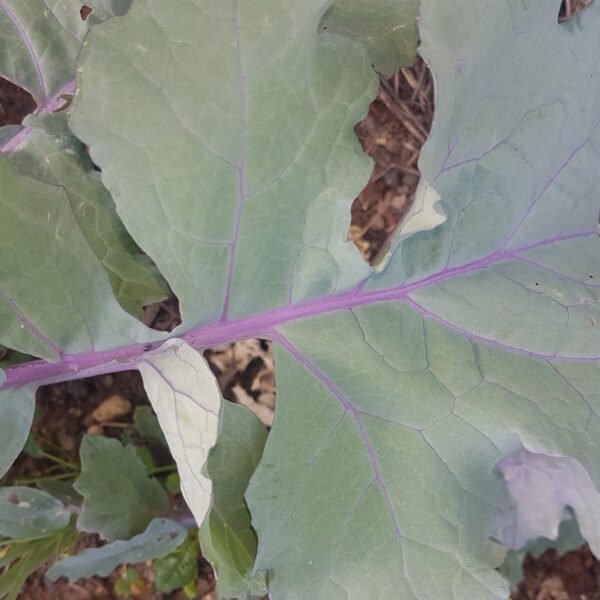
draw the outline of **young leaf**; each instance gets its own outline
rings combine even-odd
[[[198,524],[203,523],[212,501],[212,483],[203,473],[210,449],[215,445],[219,427],[219,416],[222,398],[216,379],[202,355],[181,340],[171,339],[164,343],[158,350],[147,353],[144,360],[138,366],[144,382],[144,386],[164,432],[171,452],[177,464],[183,495]]]
[[[105,540],[126,539],[144,530],[153,518],[168,510],[168,499],[160,484],[154,479],[147,476],[145,467],[132,446],[123,447],[119,441],[104,436],[84,436],[80,449],[82,470],[74,485],[75,489],[85,497],[77,523],[80,530],[99,533]]]
[[[352,0],[335,0],[325,14],[320,27],[330,32],[348,36],[361,42],[369,51],[373,66],[378,72],[390,77],[397,72],[400,66],[411,66],[415,60],[418,35],[416,21],[419,5],[419,0]]]
[[[197,533],[194,529],[194,532],[190,532],[186,540],[172,553],[162,557],[155,561],[154,566],[156,577],[156,588],[164,593],[168,593],[180,588],[184,588],[188,584],[196,579],[198,572],[198,565],[199,549]]]
[[[4,476],[25,445],[32,425],[35,407],[35,399],[36,385],[27,385],[19,388],[0,390],[0,478]],[[3,381],[4,373],[0,369],[0,385]]]
[[[167,447],[167,442],[163,431],[160,426],[157,415],[153,411],[151,407],[147,406],[137,406],[134,412],[133,419],[136,428],[141,437],[159,441]]]
[[[72,483],[65,481],[50,479],[42,479],[36,482],[36,486],[41,490],[54,497],[64,503],[78,506],[82,504],[83,498],[74,488]]]
[[[244,500],[244,495],[250,479],[260,459],[268,434],[258,419],[246,408],[226,402],[223,405],[223,422],[217,445],[211,452],[207,466],[207,471],[213,482],[214,500],[209,516],[200,529],[200,541],[203,554],[214,566],[217,576],[218,592],[222,598],[245,597],[249,594],[261,596],[267,592],[264,574],[260,573],[250,576],[256,555],[257,539],[251,524],[250,514]]]
[[[55,530],[64,528],[69,524],[70,516],[63,503],[44,492],[34,488],[17,486],[0,487],[0,535],[12,538],[30,538],[47,537]]]
[[[64,558],[48,570],[47,575],[50,580],[55,581],[59,578],[64,576],[70,581],[75,581],[83,577],[90,577],[94,575],[107,576],[119,565],[125,563],[135,564],[155,559],[171,552],[184,542],[188,531],[176,522],[166,519],[153,519],[144,532],[127,540],[109,543],[99,548],[88,548],[77,555]]]

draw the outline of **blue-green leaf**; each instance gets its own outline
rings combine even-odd
[[[51,535],[54,530],[66,528],[70,520],[70,514],[62,502],[42,491],[34,488],[19,486],[0,487],[0,535],[12,538],[28,538],[32,539]]]
[[[90,577],[94,575],[107,576],[121,563],[139,563],[155,559],[171,552],[184,542],[187,534],[185,528],[173,521],[166,519],[154,519],[144,532],[127,540],[113,542],[98,548],[89,548],[74,556],[64,558],[53,566],[47,573],[48,578],[55,582],[59,577],[65,577],[71,581],[75,581],[83,577]]]
[[[147,476],[145,467],[132,446],[123,447],[118,440],[99,436],[86,435],[81,444],[81,473],[74,484],[75,488],[84,498],[77,524],[80,530],[99,533],[105,539],[126,539],[144,530],[153,518],[168,510],[168,499],[158,481]]]

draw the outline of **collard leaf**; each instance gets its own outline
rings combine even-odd
[[[80,49],[80,42],[76,36],[76,31],[65,29],[63,18],[59,19],[49,4],[61,11],[62,2],[50,2],[43,0],[0,0],[0,72],[1,76],[19,85],[28,91],[40,105],[45,104],[72,80],[75,70],[75,61]],[[75,5],[71,3],[73,10],[75,17]]]
[[[133,420],[139,434],[143,437],[161,442],[162,444],[167,445],[166,439],[159,423],[158,418],[149,406],[137,406],[134,412]]]
[[[83,439],[80,450],[82,470],[73,487],[84,497],[82,509],[78,519],[78,528],[85,531],[98,533],[107,540],[126,539],[143,531],[153,518],[165,512],[168,508],[168,498],[158,482],[147,475],[145,466],[139,458],[133,446],[123,447],[118,440],[104,437],[87,435]]]
[[[187,533],[184,527],[173,521],[166,519],[154,519],[144,532],[127,540],[109,543],[99,548],[89,548],[84,550],[77,555],[64,558],[53,566],[47,573],[48,579],[55,581],[61,577],[65,577],[70,581],[75,581],[81,578],[97,575],[105,578],[120,564],[131,564],[140,563],[158,558],[174,550],[185,541]]]
[[[182,493],[197,523],[202,524],[209,510],[212,500],[212,482],[203,472],[210,449],[215,445],[217,438],[222,397],[218,384],[202,354],[179,339],[170,339],[158,349],[147,353],[144,360],[138,365],[149,398],[156,413],[179,472]]]
[[[4,157],[0,155],[0,175],[2,182],[0,193],[0,248],[2,255],[0,266],[0,342],[23,352],[56,361],[65,353],[107,349],[120,345],[159,337],[123,311],[114,297],[105,271],[90,247],[79,226],[68,194],[60,184],[55,185],[27,176]]]
[[[598,482],[598,443],[595,435],[600,419],[587,400],[600,379],[598,364],[533,359],[477,343],[414,312],[409,306],[394,302],[337,312],[281,327],[275,358],[278,369],[278,412],[262,459],[247,496],[260,542],[256,568],[270,569],[270,594],[277,599],[293,593],[299,598],[329,597],[386,598],[392,588],[399,598],[443,598],[451,588],[455,598],[507,598],[507,588],[493,568],[502,560],[491,540],[510,504],[503,480],[494,465],[523,446],[534,452],[574,457]],[[369,579],[358,576],[359,572],[369,572]],[[348,568],[356,562],[362,569]]]
[[[321,25],[321,29],[347,36],[358,40],[368,48],[373,66],[378,72],[388,76],[395,74],[400,66],[411,66],[416,56],[416,47],[418,38],[417,19],[419,0],[371,0],[367,2],[360,0],[335,0],[324,16]]]
[[[439,192],[448,221],[430,233],[403,240],[384,273],[367,284],[368,289],[381,289],[401,283],[399,295],[405,295],[417,310],[462,333],[509,350],[543,356],[593,358],[600,355],[598,271],[600,244],[597,234],[598,202],[594,192],[598,185],[597,141],[600,134],[600,81],[595,76],[600,10],[594,5],[565,25],[556,24],[557,4],[540,0],[478,3],[476,9],[470,0],[435,5],[427,0],[423,3],[421,25],[423,55],[437,76],[436,125],[419,161],[423,177]]]
[[[75,63],[81,48],[81,44],[91,25],[98,23],[112,16],[126,14],[132,0],[0,0],[0,76],[27,90],[42,108],[49,106],[66,89],[70,89],[76,70]],[[84,21],[79,12],[84,4],[93,8],[92,17]]]
[[[122,16],[127,13],[133,0],[53,0],[55,5],[52,10],[59,20],[71,31],[76,30],[78,39],[83,40],[90,26],[100,23],[114,16]],[[86,16],[85,21],[81,15],[81,10],[84,6],[91,10],[91,13]],[[45,1],[49,4],[49,0]]]
[[[502,455],[501,444],[462,414],[460,401],[478,406],[486,396],[482,356],[490,353],[422,318],[403,304],[391,303],[338,312],[283,326],[276,347],[278,398],[277,414],[260,464],[250,484],[247,498],[259,540],[256,568],[269,570],[269,594],[274,598],[373,598],[444,598],[451,589],[456,599],[506,599],[507,587],[490,565],[498,557],[490,540],[499,509],[508,503],[501,478],[492,470]],[[500,428],[505,448],[518,439],[513,430]],[[443,358],[453,356],[452,366]]]
[[[252,528],[250,514],[243,497],[249,481],[260,459],[267,437],[267,432],[256,416],[244,407],[225,402],[223,406],[223,424],[217,445],[211,452],[207,467],[207,471],[213,483],[214,493],[214,503],[209,516],[200,529],[200,541],[203,554],[211,563],[216,571],[218,592],[222,598],[245,597],[249,594],[263,596],[268,591],[263,573],[251,574],[256,555],[257,543],[256,534]]]
[[[377,79],[364,48],[346,38],[318,31],[319,20],[329,1],[255,0],[248,2],[226,1],[217,8],[203,2],[175,5],[138,0],[126,17],[111,20],[92,31],[81,58],[80,88],[70,120],[73,130],[88,146],[129,232],[157,264],[179,299],[186,326],[256,313],[276,306],[350,289],[370,272],[355,246],[347,240],[351,202],[370,177],[371,163],[360,151],[353,129],[376,91]],[[129,98],[143,99],[136,117],[120,109]]]
[[[0,535],[12,538],[33,538],[48,537],[54,530],[63,529],[69,524],[70,516],[63,503],[43,491],[28,487],[16,486],[0,487]]]
[[[83,502],[83,498],[74,488],[72,483],[65,481],[49,479],[42,479],[36,482],[36,486],[43,491],[66,504],[78,506]]]
[[[35,394],[37,386],[33,385],[12,389],[0,390],[0,478],[4,476],[25,445],[32,425],[35,407]],[[3,380],[3,372],[0,368],[0,385]]]
[[[62,187],[67,196],[75,219],[90,247],[107,271],[113,291],[123,308],[133,315],[141,319],[144,306],[167,299],[168,287],[148,257],[142,254],[125,229],[117,215],[112,199],[102,184],[83,146],[69,131],[64,113],[40,117],[36,115],[26,118],[25,123],[31,130],[29,134],[11,153],[9,159],[21,172],[49,185]]]
[[[103,21],[113,16],[122,16],[126,14],[130,8],[133,0],[78,0],[80,7],[86,5],[92,9],[92,13],[90,17],[94,22]]]
[[[600,85],[595,57],[600,54],[600,4],[594,2],[581,18],[557,25],[558,1],[541,0],[422,0],[423,53],[437,78],[436,124],[421,160],[424,211],[410,225],[414,232],[438,219],[437,196],[448,219],[436,229],[397,239],[388,260],[374,276],[347,242],[348,205],[368,175],[368,163],[356,155],[352,127],[375,87],[367,53],[360,43],[317,29],[328,1],[192,2],[183,7],[138,0],[129,14],[96,27],[82,59],[81,90],[71,122],[90,148],[129,231],[160,267],[182,301],[189,343],[199,348],[250,335],[275,339],[279,412],[246,495],[259,541],[255,570],[267,570],[271,600],[328,598],[344,600],[399,598],[478,600],[506,599],[509,587],[496,570],[504,556],[492,539],[516,505],[497,466],[524,449],[541,457],[574,460],[597,487],[600,482],[600,343],[596,328],[598,317],[597,159]],[[211,483],[202,471],[218,430],[220,397],[215,381],[199,353],[178,339],[136,358],[182,476],[183,490],[199,524],[210,506]],[[87,352],[44,372],[53,374],[92,363],[98,373],[110,369],[107,357]],[[4,390],[33,371],[10,369]],[[137,112],[118,111],[123,106],[135,105]]]
[[[156,588],[164,593],[168,593],[180,588],[183,588],[191,582],[195,582],[198,575],[198,558],[200,553],[198,542],[197,529],[189,532],[185,541],[173,552],[156,560],[153,566],[156,574]]]

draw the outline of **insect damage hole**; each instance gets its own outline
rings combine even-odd
[[[559,23],[565,22],[567,21],[579,13],[591,4],[594,0],[562,0],[558,18]]]
[[[269,340],[251,338],[237,341],[218,348],[206,350],[204,355],[218,381],[223,394],[226,399],[245,406],[254,413],[266,427],[270,427],[273,422],[275,407],[275,380],[272,344]]]
[[[89,17],[93,11],[93,9],[87,5],[83,5],[80,10],[80,17],[82,21],[86,21]]]
[[[162,331],[171,332],[182,323],[182,317],[179,305],[179,300],[172,291],[169,291],[168,297],[164,301],[157,302],[144,306],[142,321],[149,327],[158,331]]]
[[[368,114],[355,128],[356,134],[365,152],[374,159],[375,163],[370,181],[355,200],[352,206],[352,218],[349,236],[369,263],[376,263],[385,250],[386,242],[394,233],[398,224],[412,205],[420,176],[418,161],[421,149],[428,137],[432,126],[434,111],[434,89],[432,76],[424,61],[419,57],[413,67],[402,69],[390,79],[382,79],[378,96],[371,104]]]

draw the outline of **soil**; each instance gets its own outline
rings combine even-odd
[[[12,83],[4,79],[0,78],[0,126],[20,124],[24,117],[35,110],[36,105],[31,95]]]
[[[560,556],[553,550],[549,550],[537,559],[527,556],[523,563],[525,578],[513,595],[511,600],[600,600],[600,565],[587,546]]]
[[[382,81],[379,95],[372,104],[368,114],[356,127],[357,136],[366,152],[375,160],[371,180],[352,205],[352,224],[349,234],[367,261],[375,261],[383,245],[411,205],[419,176],[418,159],[421,147],[427,138],[433,118],[433,82],[427,67],[420,60],[413,68],[402,70],[390,80]],[[131,431],[133,409],[148,402],[139,374],[134,371],[43,387],[39,390],[34,434],[39,441],[76,461],[81,438],[86,432],[120,437],[125,431]],[[244,340],[224,347],[208,350],[205,354],[227,398],[251,408],[267,426],[271,425],[275,408],[275,386],[270,342],[263,340]],[[513,595],[511,600],[600,600],[600,565],[586,546],[560,557],[550,550],[536,560],[529,555],[524,562],[525,578]],[[20,595],[20,600],[75,600],[128,598],[184,600],[183,593],[162,594],[153,587],[154,574],[150,564],[135,566],[140,578],[128,596],[116,595],[115,584],[126,574],[122,567],[106,578],[93,577],[71,584],[61,581],[51,585],[41,570],[30,577]],[[13,84],[0,79],[0,125],[17,124],[36,107],[32,98]],[[180,321],[177,299],[172,298],[166,302],[146,308],[144,322],[157,329],[170,332]],[[52,462],[23,454],[4,480],[14,482],[47,475]],[[214,597],[214,577],[209,564],[200,557],[198,569],[197,599],[210,600]],[[109,420],[100,422],[94,417],[94,410],[116,395],[129,407]],[[564,21],[592,0],[564,0],[559,19]],[[98,539],[87,535],[79,544],[89,547],[98,545]],[[170,460],[168,456],[155,456],[158,462]]]

